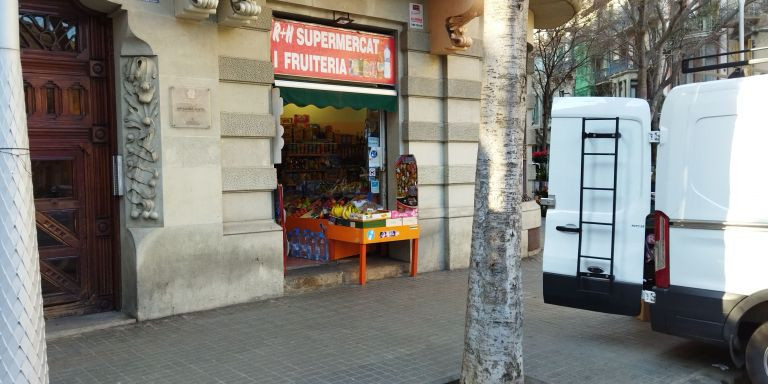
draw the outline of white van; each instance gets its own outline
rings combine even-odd
[[[679,86],[670,91],[661,110],[660,131],[651,132],[649,107],[644,100],[628,98],[556,98],[552,113],[549,177],[549,195],[543,267],[544,300],[548,303],[616,314],[638,315],[642,298],[650,303],[651,326],[653,330],[727,346],[737,366],[746,363],[752,383],[768,384],[768,99],[768,75]],[[651,197],[652,175],[651,159],[653,142],[658,142],[655,183],[655,208]],[[651,258],[646,256],[648,234],[656,240]]]

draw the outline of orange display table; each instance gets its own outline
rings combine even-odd
[[[349,244],[355,244],[359,245],[360,262],[359,263],[359,281],[361,285],[365,285],[366,281],[366,244],[373,244],[398,241],[412,241],[411,254],[411,267],[410,276],[416,276],[418,263],[418,239],[420,234],[419,225],[388,227],[383,227],[365,228],[359,229],[329,224],[327,227],[326,236],[328,240],[330,254],[335,254],[334,249],[338,246],[345,246]]]

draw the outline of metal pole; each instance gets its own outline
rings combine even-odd
[[[32,183],[19,45],[18,0],[0,0],[0,7],[0,383],[48,383],[48,372],[38,251],[37,245]]]
[[[739,12],[739,50],[742,51],[745,49],[744,25],[745,17],[745,0],[738,0]],[[745,53],[741,51],[740,56],[740,61],[745,61]]]
[[[719,45],[717,53],[724,53],[729,51],[728,36],[727,29],[725,32],[720,34],[719,40]],[[723,55],[718,57],[718,64],[723,64],[727,63],[729,59],[727,55]],[[720,0],[720,9],[725,9],[728,5],[728,0]],[[722,75],[727,76],[727,69],[721,69],[717,71]],[[688,75],[692,80],[692,75],[688,74]]]

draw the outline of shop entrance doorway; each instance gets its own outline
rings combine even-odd
[[[278,167],[278,179],[283,187],[283,195],[288,243],[287,269],[323,264],[359,253],[359,247],[341,245],[331,249],[325,236],[329,220],[348,218],[353,210],[386,209],[386,179],[385,134],[383,112],[377,109],[327,106],[323,108],[312,105],[302,106],[286,104],[281,117],[281,125],[285,128],[282,162]],[[376,251],[381,251],[382,247],[377,247]]]
[[[327,265],[327,268],[313,268],[312,272],[317,273],[347,264],[342,262],[359,255],[359,282],[364,284],[367,253],[389,255],[386,242],[410,240],[418,234],[418,229],[395,229],[394,224],[403,222],[393,218],[386,206],[387,176],[385,114],[393,121],[398,102],[396,87],[398,77],[394,31],[373,32],[327,25],[327,21],[297,16],[308,22],[279,18],[273,19],[270,43],[277,91],[273,93],[274,113],[281,116],[281,124],[284,129],[281,156],[282,163],[277,166],[281,195],[279,211],[285,234],[285,269],[300,268],[304,266]],[[285,285],[289,288],[291,279],[287,278]],[[292,19],[297,15],[282,15]]]
[[[75,1],[53,0],[21,0],[19,8],[20,43],[31,160],[44,309],[46,318],[97,312],[115,309],[119,292],[116,235],[117,201],[111,190],[111,156],[115,151],[111,33],[111,23],[107,18],[84,9]]]

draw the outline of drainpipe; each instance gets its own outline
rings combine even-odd
[[[0,363],[0,383],[48,383],[48,374],[38,250],[37,245],[30,160],[19,46],[18,0],[1,0],[0,5]]]

